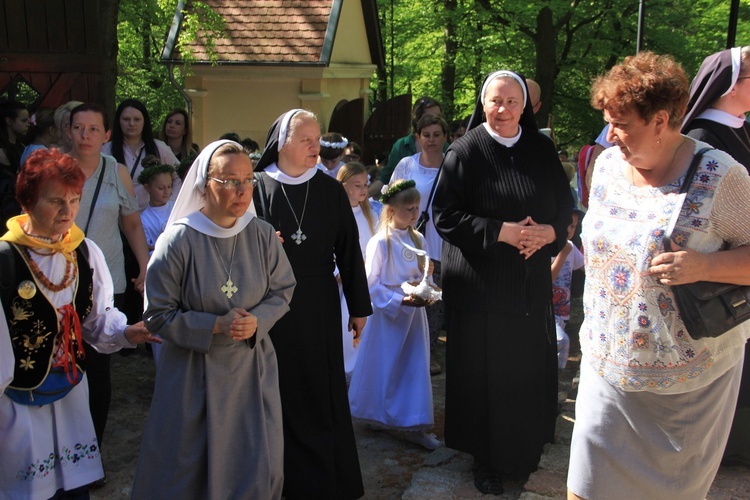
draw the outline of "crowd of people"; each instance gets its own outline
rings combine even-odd
[[[645,52],[627,58],[593,81],[591,103],[608,122],[599,139],[572,162],[533,118],[541,103],[539,85],[510,69],[487,74],[470,119],[447,122],[437,101],[425,96],[414,102],[410,132],[395,143],[382,169],[364,166],[362,147],[334,131],[323,134],[316,115],[300,108],[286,111],[270,126],[264,147],[230,132],[202,149],[193,142],[189,113],[175,108],[155,130],[146,106],[136,98],[122,101],[111,122],[105,109],[94,103],[69,102],[56,109],[31,110],[19,102],[0,105],[0,211],[8,230],[0,239],[0,488],[9,498],[86,499],[90,488],[106,480],[101,454],[111,395],[110,353],[148,343],[158,370],[132,490],[132,498],[358,498],[365,495],[352,422],[358,420],[430,450],[445,446],[471,454],[473,483],[482,494],[502,495],[504,481],[523,479],[537,469],[544,444],[555,441],[559,371],[567,364],[571,341],[567,332],[575,270],[585,270],[580,376],[568,479],[568,498],[704,498],[721,463],[748,463],[750,409],[749,322],[715,338],[694,339],[684,325],[671,286],[699,281],[750,285],[750,132],[750,47],[724,50],[707,57],[692,83],[674,58]],[[431,376],[446,368],[445,443],[435,435]],[[445,368],[432,357],[440,334],[446,337]],[[684,179],[694,156],[699,163],[694,179]],[[678,194],[683,183],[689,186],[684,205]]]

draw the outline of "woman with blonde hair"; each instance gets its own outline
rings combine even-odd
[[[172,109],[166,116],[160,131],[158,138],[169,146],[178,161],[182,162],[191,157],[195,157],[199,151],[197,145],[192,142],[192,130],[187,111],[180,109]]]
[[[80,105],[85,103],[79,101],[69,101],[64,104],[57,107],[54,113],[54,120],[57,130],[58,146],[62,152],[69,153],[72,149],[72,138],[70,133],[71,123],[71,111]]]

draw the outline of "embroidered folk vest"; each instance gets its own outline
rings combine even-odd
[[[35,389],[43,383],[50,371],[62,334],[62,330],[57,310],[48,300],[21,253],[15,245],[10,245],[10,249],[15,258],[16,289],[10,291],[10,301],[3,295],[3,306],[9,329],[15,359],[14,376],[9,388],[26,390]],[[78,267],[78,276],[72,304],[81,323],[91,310],[93,302],[93,286],[92,271],[87,260],[88,250],[84,241],[77,249],[76,256]],[[23,281],[30,281],[36,284],[36,293],[28,299],[22,297],[20,293]],[[75,361],[78,368],[82,372],[85,368],[83,356],[77,355]],[[71,339],[73,344],[70,352],[79,352],[78,340],[74,334]]]

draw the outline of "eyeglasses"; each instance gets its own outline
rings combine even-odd
[[[223,189],[234,189],[236,190],[242,187],[246,189],[250,187],[256,187],[259,181],[255,178],[241,180],[231,179],[224,179],[224,180],[212,177],[208,177],[209,180],[215,181],[219,183]]]

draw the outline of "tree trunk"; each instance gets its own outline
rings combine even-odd
[[[536,33],[534,40],[536,51],[536,74],[534,78],[540,86],[542,105],[536,116],[537,124],[543,128],[548,126],[550,116],[552,108],[552,99],[555,79],[559,71],[556,55],[556,44],[557,34],[553,22],[553,13],[551,9],[545,6],[539,12],[537,16]]]
[[[114,112],[116,107],[116,95],[115,90],[117,78],[117,66],[118,44],[117,33],[118,15],[120,0],[99,0],[99,12],[102,26],[101,31],[102,75],[102,79],[104,102],[101,103],[107,110],[110,117],[114,116]]]
[[[456,60],[457,50],[455,12],[457,4],[457,0],[445,0],[444,5],[444,18],[445,22],[444,41],[444,54],[442,67],[441,88],[442,114],[447,119],[453,119],[455,111],[454,103],[455,99]]]

